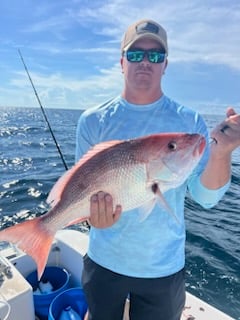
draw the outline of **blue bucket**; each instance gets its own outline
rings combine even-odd
[[[74,288],[73,288],[66,290],[55,297],[50,306],[48,320],[58,320],[63,310],[69,307],[71,307],[74,311],[78,313],[82,320],[83,318],[84,320],[84,315],[86,314],[87,310],[87,304],[85,296],[82,288],[78,287]]]
[[[50,283],[52,288],[51,292],[41,294],[37,294],[33,293],[35,312],[38,317],[42,320],[47,320],[48,318],[49,308],[51,303],[55,297],[68,288],[70,276],[68,272],[64,269],[57,267],[53,266],[45,267],[45,270],[41,278],[41,283]],[[39,282],[37,278],[37,271],[35,270],[26,277],[26,280],[30,283],[34,290],[39,287]]]

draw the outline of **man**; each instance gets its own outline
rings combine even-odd
[[[146,220],[140,222],[137,209],[121,213],[121,204],[113,204],[112,196],[101,190],[91,198],[90,211],[90,240],[88,253],[84,258],[83,285],[89,305],[88,320],[122,320],[126,297],[130,298],[130,320],[179,320],[185,303],[184,265],[185,261],[184,250],[185,245],[184,200],[187,188],[195,200],[206,208],[214,206],[221,198],[229,187],[231,170],[231,153],[240,143],[240,116],[235,114],[234,109],[228,109],[226,120],[214,129],[211,135],[213,142],[206,150],[198,166],[183,185],[164,194],[166,201],[170,204],[180,222],[179,224],[162,208],[156,206]],[[192,110],[178,104],[164,95],[161,85],[161,81],[167,66],[168,45],[166,32],[159,24],[151,20],[141,20],[130,26],[125,33],[121,46],[121,65],[124,76],[124,88],[120,96],[94,109],[86,110],[79,119],[77,135],[76,161],[94,145],[102,141],[133,138],[149,134],[164,132],[177,132],[200,133],[209,141],[207,129],[202,117]]]

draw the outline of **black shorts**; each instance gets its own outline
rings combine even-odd
[[[100,266],[94,262],[86,255],[84,258],[84,267],[82,277],[82,283],[89,307],[89,320],[122,320],[126,298],[129,297],[130,301],[130,308],[129,312],[131,320],[180,320],[185,301],[185,274],[184,269],[168,277],[156,278],[138,278],[126,276],[113,272]]]

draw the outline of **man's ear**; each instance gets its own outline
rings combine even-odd
[[[167,58],[164,62],[164,66],[163,68],[162,75],[163,73],[164,75],[167,68],[168,64],[168,60]]]
[[[168,64],[168,59],[166,59],[165,62],[164,70],[163,74],[164,74],[167,68]]]
[[[123,68],[124,70],[123,65],[123,58],[122,56],[120,60],[121,70],[123,74],[124,72],[124,71]]]

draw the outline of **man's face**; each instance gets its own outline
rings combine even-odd
[[[144,58],[141,62],[129,62],[125,55],[121,60],[121,64],[125,79],[125,84],[128,89],[141,90],[147,90],[149,89],[154,90],[154,88],[159,89],[161,78],[166,68],[167,64],[167,58],[161,63],[151,63],[148,59],[146,54]],[[158,42],[152,39],[147,38],[143,38],[138,40],[131,46],[130,50],[137,49],[147,50],[152,49],[156,49],[164,52],[164,50]]]

